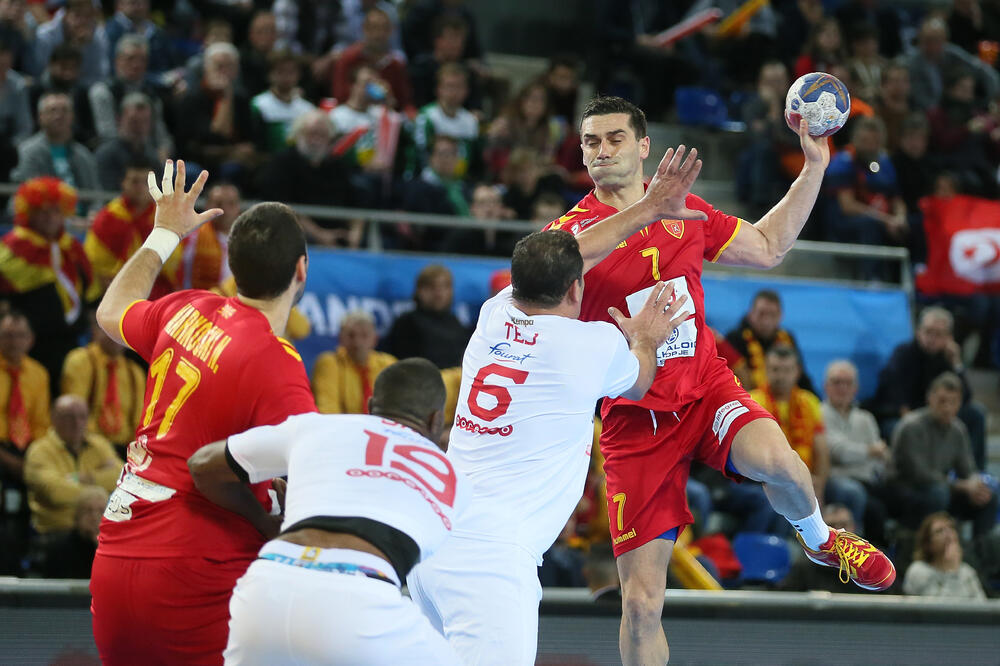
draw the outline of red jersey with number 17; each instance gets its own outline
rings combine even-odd
[[[636,404],[656,411],[675,411],[704,395],[720,372],[728,372],[725,361],[718,357],[714,337],[705,320],[703,287],[701,281],[703,260],[715,261],[736,237],[741,225],[740,218],[722,213],[697,196],[689,194],[686,201],[687,208],[704,211],[708,216],[707,221],[661,220],[644,228],[623,242],[609,255],[587,273],[580,319],[586,321],[612,321],[606,310],[613,305],[626,314],[636,313],[641,308],[654,284],[661,279],[674,287],[674,296],[687,295],[684,311],[690,316],[657,351],[658,370],[653,385],[642,400],[635,402],[622,398],[611,400],[610,404]],[[569,211],[545,228],[567,230],[575,235],[619,211],[599,201],[593,190]]]
[[[265,540],[248,521],[215,505],[196,490],[187,466],[187,458],[203,445],[240,433],[254,426],[280,424],[290,415],[317,411],[301,358],[291,344],[273,334],[266,316],[238,300],[199,290],[186,290],[152,301],[138,301],[127,308],[119,325],[123,340],[150,363],[141,424],[128,450],[126,466],[106,509],[100,530],[99,551],[106,555],[129,557],[167,557],[194,556],[221,560],[253,558]],[[264,506],[270,509],[269,481],[251,487]]]

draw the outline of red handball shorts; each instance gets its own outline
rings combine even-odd
[[[701,398],[674,412],[655,411],[632,404],[605,405],[602,409],[603,429],[600,441],[601,452],[605,458],[607,503],[613,548],[616,557],[653,540],[669,531],[693,523],[693,517],[687,506],[686,487],[692,461],[701,461],[735,480],[743,479],[728,461],[735,434],[747,423],[760,418],[774,419],[772,415],[754,401],[727,369]]]
[[[101,660],[105,666],[166,665],[184,664],[221,666],[228,636],[229,601],[236,582],[250,564],[250,560],[219,562],[196,557],[188,558],[138,559],[109,556],[98,553],[94,560],[91,579],[93,633]]]

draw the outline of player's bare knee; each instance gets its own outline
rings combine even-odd
[[[746,472],[747,476],[763,483],[783,485],[797,477],[798,466],[803,464],[801,459],[785,441],[778,439],[773,439],[757,443],[754,451],[751,469]]]
[[[809,473],[807,468],[799,455],[785,442],[774,444],[773,478],[776,483],[794,483],[805,474],[807,477]]]
[[[647,589],[636,589],[630,594],[625,594],[623,598],[623,618],[630,633],[634,635],[642,635],[657,630],[660,626],[663,604],[663,596],[653,594]]]

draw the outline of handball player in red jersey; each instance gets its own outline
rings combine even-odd
[[[150,191],[157,205],[154,229],[143,245],[114,278],[97,312],[99,324],[113,339],[132,348],[150,363],[141,424],[128,448],[126,465],[104,514],[90,583],[95,641],[103,664],[221,664],[228,633],[229,602],[233,587],[267,539],[276,536],[280,520],[270,481],[251,485],[234,482],[226,490],[241,515],[220,508],[196,491],[186,461],[200,447],[256,426],[280,424],[290,415],[316,411],[302,360],[292,345],[282,338],[291,307],[303,291],[307,268],[306,242],[293,210],[279,203],[262,203],[248,209],[234,222],[229,241],[229,263],[238,288],[237,297],[228,298],[199,290],[180,291],[154,301],[146,300],[164,261],[183,237],[222,212],[218,208],[199,214],[193,208],[209,174],[203,171],[189,192],[184,192],[185,164],[178,160],[176,177],[168,160],[160,189],[150,173]]]
[[[885,590],[895,581],[895,568],[885,555],[859,536],[831,529],[823,521],[807,467],[792,449],[774,418],[752,400],[717,353],[714,338],[705,321],[702,269],[703,259],[729,265],[765,268],[776,266],[792,246],[816,200],[829,159],[826,140],[810,137],[804,121],[798,130],[806,164],[786,195],[756,225],[723,213],[695,195],[686,194],[686,207],[701,212],[701,220],[652,219],[588,272],[580,319],[610,321],[609,306],[629,313],[641,306],[654,284],[661,280],[673,286],[674,298],[686,294],[689,317],[657,352],[658,370],[652,387],[639,402],[621,398],[603,400],[601,450],[606,460],[607,497],[611,534],[623,588],[623,613],[619,646],[624,664],[663,664],[670,654],[661,623],[667,568],[678,531],[693,521],[684,493],[692,459],[704,462],[734,479],[746,478],[762,482],[773,508],[792,523],[808,557],[817,563],[840,568],[842,579],[872,590]],[[631,207],[645,205],[642,163],[651,150],[643,111],[619,97],[598,97],[584,109],[581,131],[584,162],[596,186],[583,200],[547,227],[578,234]]]

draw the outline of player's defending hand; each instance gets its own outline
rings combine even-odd
[[[195,210],[195,204],[202,191],[209,174],[204,169],[188,192],[184,191],[186,174],[184,160],[177,160],[175,176],[173,160],[167,160],[165,164],[161,188],[157,186],[155,174],[151,171],[148,175],[148,185],[150,194],[156,204],[154,227],[166,229],[175,233],[182,238],[208,221],[222,214],[222,210],[218,208],[212,209],[199,214]]]
[[[810,135],[808,131],[808,122],[802,118],[798,133],[800,137],[800,143],[806,159],[806,164],[820,166],[824,171],[828,165],[830,160],[829,141],[828,137],[815,137]]]
[[[631,318],[626,318],[621,311],[612,306],[607,310],[631,344],[638,342],[648,343],[654,350],[663,345],[670,336],[689,316],[688,312],[681,312],[687,298],[686,294],[674,299],[674,287],[658,281],[651,291],[642,309]]]
[[[702,211],[691,210],[686,205],[686,198],[702,167],[702,161],[697,158],[697,149],[692,149],[684,161],[685,145],[679,145],[676,151],[672,148],[668,149],[660,163],[655,174],[648,187],[643,199],[652,206],[657,216],[662,219],[695,220],[707,220],[707,214]]]

